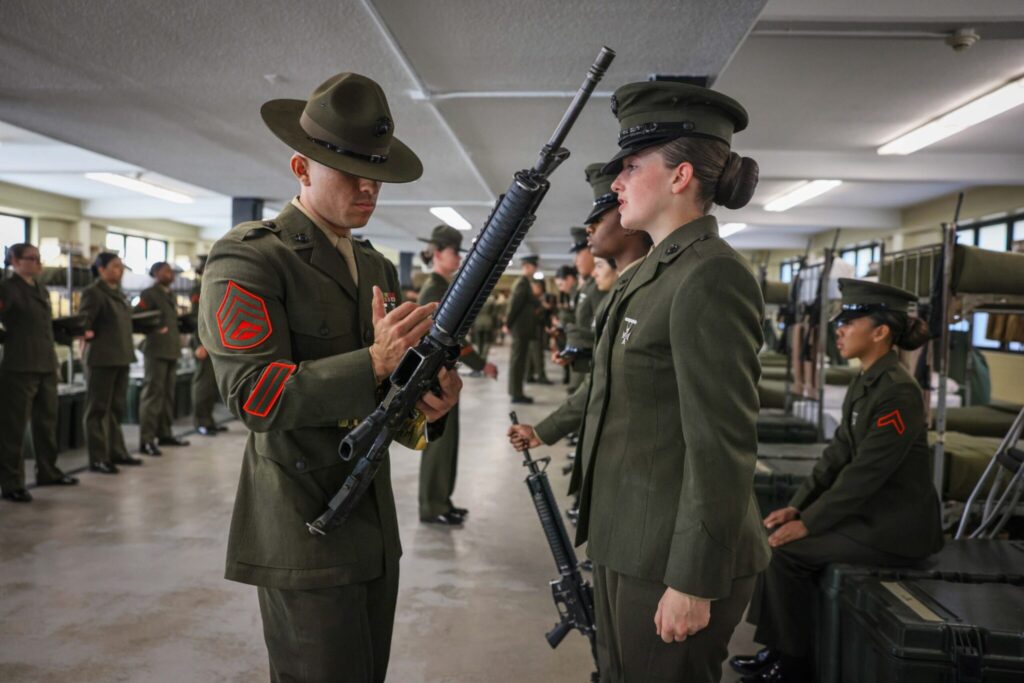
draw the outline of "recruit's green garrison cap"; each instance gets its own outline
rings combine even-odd
[[[605,163],[594,163],[587,166],[585,170],[586,178],[592,189],[594,196],[594,201],[590,212],[584,221],[584,225],[589,225],[597,221],[608,210],[618,206],[618,195],[612,191],[611,186],[618,173],[604,172]]]
[[[618,143],[621,151],[603,168],[607,172],[618,173],[621,169],[622,159],[643,149],[685,136],[700,137],[720,140],[731,147],[733,134],[745,129],[748,124],[748,113],[737,101],[721,93],[697,85],[668,81],[647,81],[628,84],[617,89],[612,97],[612,111],[619,121],[620,129]]]
[[[461,248],[462,240],[462,233],[453,227],[443,224],[435,227],[432,232],[430,238],[416,238],[420,241],[434,244],[439,249],[451,247],[460,252],[466,251]]]
[[[526,264],[528,263],[537,266],[539,262],[539,256],[534,254],[530,254],[522,256],[519,258],[521,264]]]
[[[833,318],[833,322],[844,323],[880,311],[888,310],[893,312],[907,314],[911,303],[917,303],[917,298],[913,293],[891,285],[864,280],[839,278],[842,308],[839,314]]]
[[[573,242],[573,246],[569,249],[570,253],[576,253],[588,247],[587,230],[585,227],[575,226],[570,228],[570,232]]]

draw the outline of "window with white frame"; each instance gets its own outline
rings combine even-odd
[[[167,259],[168,241],[131,235],[111,231],[107,233],[105,245],[107,250],[117,253],[128,268],[137,273],[146,273],[153,264]]]

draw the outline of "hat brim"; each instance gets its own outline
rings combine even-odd
[[[830,320],[830,324],[844,324],[860,318],[870,316],[874,311],[872,310],[842,310]]]
[[[422,163],[414,152],[397,138],[392,138],[387,160],[381,163],[374,163],[357,157],[336,153],[312,142],[298,121],[307,103],[303,100],[277,99],[266,102],[261,108],[261,117],[272,133],[292,149],[326,166],[359,177],[382,182],[401,183],[412,182],[421,177],[423,170]]]
[[[425,243],[429,243],[442,248],[453,246],[448,244],[441,245],[431,239],[425,238],[416,238],[417,240]],[[465,253],[468,251],[460,246],[456,248],[459,253]]]
[[[677,134],[675,135],[660,136],[636,140],[634,143],[622,148],[612,158],[600,171],[604,174],[617,174],[621,172],[623,164],[623,160],[630,155],[636,154],[646,149],[657,146],[670,141],[681,136]]]
[[[618,207],[618,202],[617,201],[599,204],[594,206],[583,223],[585,225],[590,225],[596,222],[607,212]]]

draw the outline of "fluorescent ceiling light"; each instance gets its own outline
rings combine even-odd
[[[534,273],[533,278],[533,279],[538,281],[542,281],[546,278],[543,272],[538,270]]]
[[[85,178],[167,201],[178,203],[193,203],[194,199],[186,194],[170,190],[136,178],[118,174],[105,172],[84,173]]]
[[[972,101],[937,118],[891,141],[877,149],[878,155],[906,155],[912,153],[1020,105],[1024,103],[1024,77],[1015,80],[986,95]]]
[[[458,230],[465,231],[473,230],[472,224],[462,216],[453,207],[431,207],[429,212],[448,225]]]
[[[793,189],[771,200],[764,205],[764,210],[775,212],[785,211],[820,195],[842,184],[842,180],[814,180],[812,181],[805,181]]]
[[[747,227],[747,223],[740,223],[735,222],[731,223],[727,223],[721,226],[720,231],[720,237],[724,239],[741,231]]]

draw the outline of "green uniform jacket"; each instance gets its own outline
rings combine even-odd
[[[600,291],[597,287],[596,281],[592,278],[587,278],[577,292],[574,321],[567,329],[567,345],[582,349],[593,349],[595,340],[593,325],[596,312],[601,303],[607,297],[607,292]]]
[[[877,361],[851,385],[844,400],[842,421],[833,440],[789,504],[801,510],[801,518],[813,536],[832,530],[880,551],[906,557],[922,557],[939,551],[943,544],[939,501],[931,481],[931,452],[927,444],[927,428],[921,391],[915,380],[899,362],[895,351]]]
[[[93,332],[95,337],[87,342],[84,357],[88,367],[121,367],[131,365],[135,360],[132,333],[132,307],[119,287],[111,287],[98,279],[82,291],[78,314],[86,316],[85,328]]]
[[[535,314],[536,298],[532,292],[529,278],[524,276],[518,279],[513,287],[507,307],[506,322],[510,332],[515,337],[521,339],[530,339],[534,337],[536,332],[536,321]]]
[[[497,304],[492,294],[484,303],[473,325],[473,330],[480,332],[490,332],[497,326],[498,318]]]
[[[628,281],[617,281],[594,362],[588,406],[581,438],[584,468],[576,543],[589,542],[588,553],[595,562],[620,573],[662,583],[687,594],[710,599],[727,598],[734,578],[754,575],[766,567],[771,557],[752,488],[757,448],[756,426],[763,303],[760,287],[741,257],[719,236],[715,218],[708,215],[679,228],[653,250]]]
[[[168,360],[179,360],[181,347],[176,301],[173,293],[160,285],[154,285],[141,292],[140,300],[135,308],[136,312],[159,310],[162,315],[160,324],[155,326],[153,331],[147,334],[142,346],[143,353],[147,357]],[[165,332],[158,331],[165,327],[167,328]]]
[[[419,305],[424,305],[429,303],[440,302],[447,290],[450,283],[443,276],[433,271],[421,288],[418,299]],[[482,371],[486,362],[475,350],[470,344],[463,344],[460,361],[475,371]]]
[[[401,551],[387,455],[368,491],[346,522],[325,536],[312,536],[304,526],[322,513],[355,464],[338,459],[338,444],[351,426],[371,413],[378,403],[377,385],[368,348],[374,341],[371,306],[373,285],[381,287],[389,310],[397,304],[400,288],[395,267],[366,241],[353,240],[360,284],[357,289],[344,261],[321,231],[290,204],[274,221],[242,223],[214,244],[205,268],[200,305],[199,334],[213,361],[220,393],[229,409],[249,430],[228,541],[226,578],[246,583],[285,589],[311,589],[369,581],[382,574],[386,563],[396,563]]]
[[[51,308],[48,290],[38,277],[30,284],[17,274],[13,274],[5,280],[0,281],[0,319],[6,330],[3,342],[4,349],[0,369],[7,372],[25,372],[44,373],[57,371],[58,363],[56,355]]]

